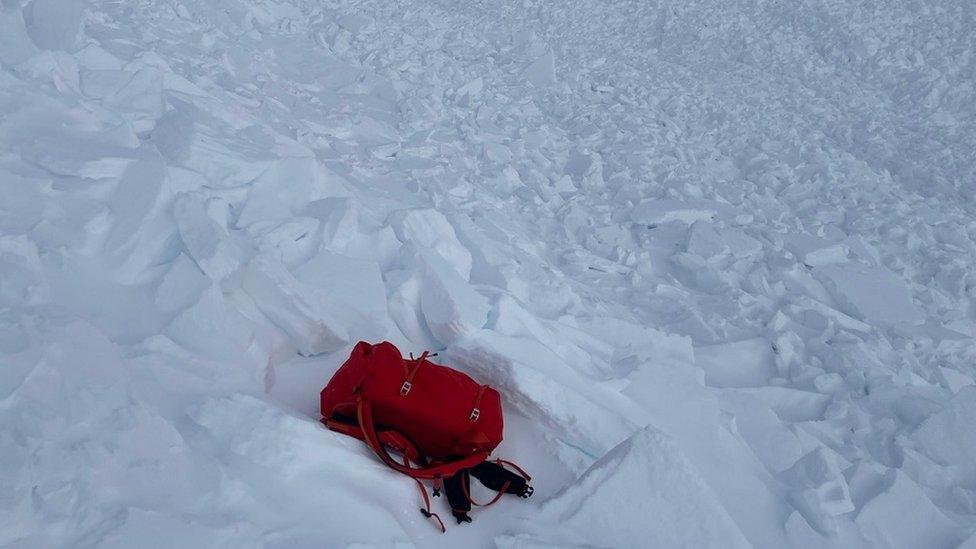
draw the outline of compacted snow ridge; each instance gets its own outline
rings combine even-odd
[[[971,0],[863,1],[629,0],[5,0],[0,3],[0,546],[12,548],[111,547],[685,547],[970,549],[976,547],[976,10]],[[442,535],[419,512],[414,482],[384,467],[361,442],[328,431],[318,423],[318,392],[357,341],[385,339],[414,354],[424,350],[503,391],[507,439],[495,452],[534,473],[535,496],[527,501],[509,497]],[[451,519],[443,497],[434,510]]]

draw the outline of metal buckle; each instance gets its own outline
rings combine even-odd
[[[400,395],[402,396],[406,396],[412,388],[412,384],[408,381],[404,381],[400,389]]]
[[[473,408],[470,414],[469,419],[469,420],[473,422],[478,420],[480,416],[480,410],[477,408]]]

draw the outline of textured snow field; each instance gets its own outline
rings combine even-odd
[[[77,547],[750,547],[976,548],[976,10],[969,0],[903,2],[599,1],[244,0],[156,1],[6,0],[0,3],[0,547]],[[537,474],[533,500],[508,499],[441,535],[420,515],[413,481],[388,470],[360,443],[318,425],[318,391],[359,339],[394,341],[404,352],[441,351],[440,359],[498,387],[505,394],[506,440],[497,452]]]

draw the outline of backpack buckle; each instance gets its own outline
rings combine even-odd
[[[412,387],[412,385],[410,381],[404,381],[400,389],[400,393],[398,393],[402,396],[406,396],[410,391]]]
[[[478,420],[480,416],[480,412],[479,408],[473,408],[470,414],[469,419],[469,420],[473,422]]]

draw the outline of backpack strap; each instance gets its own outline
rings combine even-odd
[[[450,477],[459,470],[472,467],[487,460],[488,453],[483,451],[460,459],[429,466],[415,468],[397,463],[383,445],[377,432],[373,417],[372,403],[361,393],[357,398],[357,417],[366,443],[381,460],[391,468],[414,479],[434,479]]]
[[[426,457],[413,442],[396,430],[384,429],[377,432],[381,444],[390,448],[417,463],[423,465],[427,463]],[[362,428],[358,424],[345,422],[334,419],[322,419],[321,423],[333,431],[365,441],[365,435]]]
[[[510,482],[505,481],[501,487],[492,499],[486,503],[478,503],[471,497],[469,485],[470,482],[469,475],[464,475],[461,480],[461,488],[466,499],[473,505],[483,507],[489,507],[495,503],[503,496],[510,485]]]
[[[518,475],[527,481],[531,481],[532,480],[531,476],[527,473],[520,467],[516,464],[510,461],[502,459],[496,459],[492,461],[502,467],[506,466],[510,467],[516,470]]]
[[[427,463],[427,459],[413,442],[397,431],[385,429],[377,433],[380,442],[383,447],[390,447],[402,455],[403,466],[410,468],[410,460],[422,465]],[[331,430],[366,441],[366,436],[363,429],[359,425],[334,419],[321,419],[322,423]],[[426,518],[431,518],[435,520],[441,533],[446,533],[446,528],[438,514],[431,511],[431,503],[424,486],[419,479],[413,478],[421,494],[423,505],[420,509],[421,514]],[[438,497],[440,488],[440,479],[434,479],[435,488],[434,495]]]
[[[421,514],[426,518],[432,518],[436,520],[441,533],[446,533],[446,528],[438,514],[431,511],[431,504],[425,488],[422,482],[418,479],[414,478],[416,484],[421,495],[424,506],[420,508]],[[409,467],[410,460],[405,453],[403,456],[403,465]]]

